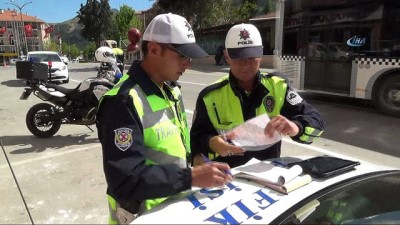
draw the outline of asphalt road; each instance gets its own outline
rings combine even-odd
[[[63,125],[58,133],[54,137],[47,139],[40,139],[31,135],[25,125],[25,116],[29,108],[42,101],[32,95],[27,101],[18,100],[24,88],[23,82],[15,77],[15,67],[0,67],[0,122],[0,141],[6,155],[2,152],[0,156],[0,213],[0,224],[33,223],[38,224],[52,223],[87,224],[106,223],[108,215],[107,203],[105,194],[106,188],[102,167],[101,149],[97,137],[95,126],[91,126],[94,132],[84,126],[70,125]],[[285,138],[283,144],[282,155],[302,155],[343,154],[358,159],[381,164],[400,167],[400,142],[399,138],[400,128],[400,119],[381,114],[369,106],[368,102],[350,99],[306,93],[302,93],[303,97],[314,104],[322,113],[326,121],[326,132],[312,146],[296,144]],[[180,81],[190,125],[197,96],[200,90],[220,77],[228,71],[226,67],[194,65],[192,69],[187,71]],[[93,67],[97,64],[70,64],[70,83],[62,85],[74,89],[83,79],[96,74]]]

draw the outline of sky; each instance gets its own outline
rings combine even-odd
[[[39,19],[44,21],[47,23],[58,23],[66,21],[71,19],[77,16],[77,12],[80,8],[80,4],[86,4],[86,0],[0,0],[0,9],[15,9],[20,10],[12,4],[6,4],[9,3],[13,3],[21,6],[28,2],[33,2],[29,3],[22,8],[22,12],[31,16],[35,16]],[[136,11],[140,11],[149,9],[153,5],[155,1],[149,0],[108,0],[111,7],[119,10],[120,6],[124,4],[130,7]]]

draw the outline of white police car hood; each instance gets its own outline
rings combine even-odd
[[[236,179],[220,188],[204,189],[195,189],[181,193],[170,198],[158,206],[146,212],[131,223],[134,224],[200,224],[204,223],[209,224],[268,224],[291,207],[309,196],[331,185],[355,176],[377,171],[390,170],[390,168],[372,164],[366,162],[362,162],[355,170],[324,180],[314,180],[310,183],[285,195],[264,187],[253,182],[247,181],[240,179]]]

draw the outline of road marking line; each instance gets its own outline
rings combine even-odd
[[[70,81],[77,82],[77,83],[81,83],[83,81],[81,81],[70,79]]]
[[[61,156],[68,154],[86,150],[97,147],[101,147],[100,143],[98,144],[92,144],[89,146],[75,149],[69,150],[67,150],[63,152],[51,154],[44,156],[33,158],[27,160],[23,160],[16,162],[10,164],[13,166],[21,165],[23,164],[41,160]],[[6,164],[0,166],[0,169],[7,168],[8,168],[8,165]]]
[[[184,83],[197,85],[202,86],[207,86],[208,84],[197,83],[191,82],[181,81],[177,81],[180,83]]]

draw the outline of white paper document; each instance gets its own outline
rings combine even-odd
[[[303,171],[301,167],[297,165],[295,165],[290,168],[285,168],[266,163],[253,158],[249,162],[242,166],[234,168],[232,172],[235,178],[243,178],[248,179],[256,183],[264,185],[269,188],[282,193],[286,194],[303,186],[311,182],[312,180],[311,176],[307,174],[301,175]]]
[[[254,178],[259,178],[268,183],[278,185],[282,185],[287,183],[291,181],[301,174],[302,174],[303,170],[300,166],[296,165],[290,168],[285,168],[273,165],[273,164],[266,163],[254,158],[253,158],[244,165],[231,170],[235,177]]]
[[[272,137],[270,137],[264,133],[264,129],[270,120],[267,114],[263,114],[247,121],[226,133],[229,135],[233,134],[233,138],[230,141],[237,146],[242,147],[248,151],[257,151],[262,150],[272,145],[281,140],[281,136],[279,133],[275,132]]]

